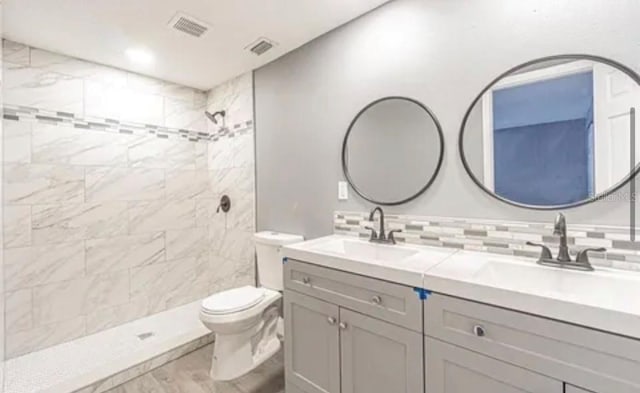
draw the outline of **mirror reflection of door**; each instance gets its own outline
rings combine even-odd
[[[630,108],[640,103],[640,86],[623,72],[604,64],[582,60],[539,64],[503,78],[482,96],[483,183],[486,188],[502,197],[521,204],[549,206],[570,204],[589,199],[607,190],[629,174]]]

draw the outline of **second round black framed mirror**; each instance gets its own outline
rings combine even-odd
[[[459,151],[462,162],[471,179],[484,191],[500,201],[520,207],[541,210],[556,210],[580,206],[608,196],[629,182],[638,173],[640,139],[635,136],[635,114],[640,105],[640,76],[629,68],[615,61],[598,56],[579,54],[567,54],[536,59],[509,69],[489,83],[474,100],[464,116],[459,135]]]

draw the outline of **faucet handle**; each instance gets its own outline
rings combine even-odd
[[[389,231],[387,238],[388,241],[393,244],[396,244],[396,240],[394,234],[397,233],[403,232],[403,230],[401,229],[394,229]]]
[[[541,253],[539,259],[540,260],[545,260],[553,259],[552,254],[550,250],[546,245],[532,242],[527,240],[526,244],[530,246],[534,246],[542,248],[541,249]]]
[[[602,247],[598,248],[588,248],[580,250],[577,254],[576,258],[576,262],[589,264],[590,262],[588,256],[588,252],[606,252],[607,250],[606,248]]]
[[[365,226],[364,229],[370,230],[371,232],[370,240],[375,239],[378,237],[377,232],[373,227],[369,226]]]

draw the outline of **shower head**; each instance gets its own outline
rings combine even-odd
[[[210,120],[215,124],[217,125],[218,123],[216,117],[219,116],[221,117],[223,121],[226,114],[227,113],[223,110],[212,113],[205,111],[205,114],[209,120]]]

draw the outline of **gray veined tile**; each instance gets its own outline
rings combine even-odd
[[[32,247],[4,249],[4,260],[5,290],[10,291],[73,279],[83,276],[85,271],[84,254],[84,246],[82,242],[64,243],[39,247]]]
[[[72,76],[53,71],[25,66],[15,67],[7,66],[13,63],[6,62],[3,68],[3,101],[10,104],[32,107],[49,110],[77,113],[83,113],[83,80]]]
[[[233,167],[254,167],[254,138],[253,131],[236,137],[232,139]]]
[[[166,239],[167,259],[170,260],[191,257],[195,257],[208,254],[209,248],[208,228],[204,227],[181,230],[170,230],[166,231]]]
[[[163,262],[166,260],[165,253],[165,239],[164,232],[157,232],[148,234],[121,236],[117,237],[87,240],[85,243],[86,257],[86,266],[87,274],[101,273],[110,271],[123,270],[146,265]]]
[[[143,297],[132,299],[128,302],[120,305],[100,308],[90,312],[86,315],[87,334],[91,334],[114,327],[133,320],[141,318],[149,314],[149,303],[147,298]]]
[[[134,299],[142,297],[147,297],[153,293],[161,290],[161,281],[168,270],[168,265],[167,262],[162,263],[132,268],[130,272],[130,295],[131,299]]]
[[[255,253],[255,250],[252,232],[234,229],[226,230],[219,253],[223,257],[238,261],[252,261]]]
[[[5,39],[2,39],[2,58],[4,62],[9,62],[14,64],[25,65],[29,65],[30,59],[30,48],[26,45]]]
[[[164,281],[163,285],[165,289],[161,294],[155,295],[164,298],[164,302],[167,309],[179,306],[206,297],[209,293],[209,287],[211,279],[211,273],[209,255],[205,254],[204,256],[184,258],[168,262],[169,269]]]
[[[89,116],[104,117],[147,124],[163,125],[163,97],[134,88],[109,85],[95,82],[91,80],[86,80],[84,85],[85,111],[85,115]]]
[[[216,87],[210,91],[208,99],[207,106],[210,111],[225,109],[227,113],[226,120],[226,125],[239,124],[253,119],[253,103],[252,80],[252,74],[248,72],[222,84]]]
[[[105,201],[131,201],[161,199],[165,197],[165,175],[163,170],[157,169],[134,168],[102,167],[86,168],[86,198],[88,202]]]
[[[227,214],[227,229],[238,229],[246,231],[255,231],[255,216],[254,212],[255,208],[255,203],[253,195],[243,197],[237,198],[233,201],[232,209]]]
[[[171,139],[164,139],[151,135],[143,138],[129,145],[128,150],[128,154],[129,166],[134,167],[169,169],[171,168],[190,169],[196,169],[196,143]]]
[[[228,138],[222,138],[217,141],[208,143],[208,168],[211,170],[221,170],[228,169],[233,167],[233,142]]]
[[[128,227],[127,222],[127,202],[105,202],[103,203],[89,203],[69,205],[37,205],[32,207],[32,243],[37,245],[65,241],[117,236],[127,234]]]
[[[137,268],[131,270],[131,299],[142,297],[149,300],[149,312],[153,313],[158,312],[190,302],[207,295],[211,272],[207,254],[201,257],[191,257],[173,260],[165,263]]]
[[[55,126],[43,124],[35,124],[32,133],[32,163],[49,163],[79,165],[94,165],[127,166],[127,148],[133,137],[129,135],[95,131],[91,132],[65,126]]]
[[[173,201],[163,201],[129,202],[129,227],[131,233],[138,233],[153,232],[161,230],[174,229],[186,229],[195,227],[195,200],[181,200]]]
[[[127,72],[127,87],[141,92],[153,94],[157,94],[162,95],[165,86],[169,82],[165,82],[159,79],[154,78],[131,72]]]
[[[32,289],[24,289],[13,292],[9,292],[5,294],[5,332],[10,333],[27,330],[33,328],[32,307]]]
[[[214,192],[218,195],[227,194],[234,199],[238,197],[246,196],[253,193],[254,179],[254,167],[249,168],[233,168],[210,171],[211,183]]]
[[[20,163],[27,163],[31,161],[31,131],[32,123],[27,121],[21,121],[3,120],[2,124],[3,138],[3,162]]]
[[[178,199],[187,199],[194,198],[198,199],[207,198],[213,198],[217,197],[211,185],[211,181],[208,170],[203,171],[175,169],[166,170],[166,183],[167,199],[177,200]]]
[[[4,174],[4,203],[16,205],[25,204],[29,205],[38,204],[67,203],[82,203],[84,199],[84,168],[58,165],[22,164],[6,164]]]
[[[211,292],[217,292],[244,285],[253,285],[255,282],[255,269],[252,261],[237,261],[217,255],[211,254],[210,258],[211,274],[210,288]]]
[[[219,199],[215,198],[208,199],[197,199],[195,208],[196,220],[196,227],[206,227],[214,220],[216,213],[217,206],[219,205]],[[222,225],[223,229],[225,224],[223,220]],[[219,214],[217,215],[224,216],[223,214]]]
[[[5,248],[23,247],[31,244],[31,206],[5,206],[3,214],[3,242]]]
[[[208,143],[201,142],[203,143],[196,143],[194,148],[195,150],[195,168],[198,170],[208,170]]]
[[[38,326],[28,330],[18,332],[11,334],[7,334],[6,341],[6,356],[8,359],[75,339],[84,336],[86,331],[84,316],[48,325]]]
[[[103,308],[127,303],[129,299],[129,272],[123,271],[88,276],[74,280],[44,285],[33,289],[33,316],[35,325],[40,326],[75,318]]]
[[[218,213],[213,220],[211,220],[208,228],[209,232],[209,250],[216,254],[220,254],[220,251],[224,242],[226,231],[226,214]]]
[[[206,132],[206,118],[204,114],[204,106],[200,107],[194,107],[192,97],[188,100],[183,100],[165,97],[164,100],[164,125],[168,127]]]

